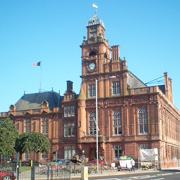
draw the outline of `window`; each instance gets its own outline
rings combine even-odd
[[[43,153],[41,153],[41,159],[46,160],[48,159],[47,153],[45,152]]]
[[[95,119],[96,121],[95,117],[95,113],[90,113],[89,118],[89,134],[92,135],[96,135],[96,126]]]
[[[148,144],[139,144],[139,148],[142,149],[148,149]]]
[[[148,126],[147,113],[146,109],[140,109],[139,112],[139,133],[142,134],[147,134],[148,132]]]
[[[89,85],[89,98],[93,98],[96,97],[96,91],[95,84],[91,85]]]
[[[95,56],[96,54],[96,52],[95,51],[91,51],[89,54],[89,56]],[[94,31],[92,29],[91,33],[93,31],[94,32],[96,32],[96,30]]]
[[[24,153],[24,160],[30,160],[30,153],[28,152],[26,153]]]
[[[118,160],[120,157],[121,155],[122,157],[122,151],[123,153],[122,148],[122,146],[120,145],[114,145],[114,159]]]
[[[47,135],[48,133],[48,118],[42,118],[41,121],[41,133]]]
[[[30,133],[31,131],[31,122],[28,118],[26,121],[25,119],[25,123],[24,132],[26,133]]]
[[[120,95],[121,91],[120,93],[120,82],[113,82],[113,95]]]
[[[114,135],[121,135],[122,134],[121,119],[121,113],[119,111],[115,111],[113,117],[113,123]]]
[[[64,124],[64,137],[74,137],[74,123],[70,123],[68,124]]]
[[[75,110],[74,106],[66,106],[68,107],[64,107],[64,117],[74,117],[75,115]]]
[[[73,146],[65,146],[64,149],[64,159],[72,159],[72,158],[75,154],[75,147]]]
[[[16,128],[19,134],[20,130],[20,122],[17,122],[16,127]]]

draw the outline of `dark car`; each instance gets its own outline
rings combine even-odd
[[[27,161],[22,161],[21,164],[21,166],[31,166],[31,160],[25,160]],[[33,160],[34,167],[35,166],[39,166],[41,164],[37,161]]]
[[[15,177],[13,172],[3,171],[0,170],[0,180],[14,180],[17,178]]]

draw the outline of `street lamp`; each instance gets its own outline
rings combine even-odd
[[[98,123],[98,81],[109,79],[113,79],[117,77],[115,76],[109,76],[111,77],[101,79],[97,79],[95,80],[96,94],[96,151],[97,165],[97,174],[98,172],[99,165],[98,167],[99,164],[98,159],[98,130],[99,132]]]

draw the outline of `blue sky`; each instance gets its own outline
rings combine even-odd
[[[80,46],[83,40],[83,36],[87,36],[86,26],[89,19],[94,16],[95,11],[91,4],[95,3],[98,7],[98,17],[104,22],[106,29],[106,37],[109,41],[110,46],[115,45],[120,45],[120,55],[121,59],[126,58],[128,69],[145,83],[158,77],[163,76],[163,72],[168,72],[169,77],[173,80],[174,104],[180,111],[180,95],[179,91],[180,87],[180,8],[180,0],[75,0],[12,0],[0,0],[0,75],[1,88],[0,89],[0,112],[5,112],[9,110],[9,106],[16,103],[24,93],[35,93],[39,91],[40,73],[40,68],[32,65],[34,62],[42,61],[42,91],[51,91],[53,86],[53,91],[60,92],[62,96],[66,89],[66,81],[70,80],[74,82],[74,91],[79,94],[81,82],[81,50]]]

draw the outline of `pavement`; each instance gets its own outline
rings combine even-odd
[[[94,171],[90,174],[88,174],[88,178],[95,177],[99,177],[116,176],[133,175],[137,174],[150,173],[157,173],[163,170],[166,171],[171,171],[175,170],[175,171],[179,170],[180,172],[180,168],[167,168],[169,169],[164,169],[160,170],[156,169],[137,169],[134,171],[125,170],[123,171],[119,171],[111,169],[109,170],[105,170],[101,171],[101,168],[98,173],[95,173]],[[31,175],[30,170],[29,172],[21,173],[20,172],[20,176],[19,180],[27,180],[31,179]],[[34,179],[39,180],[47,180],[47,174],[41,175],[37,172],[35,175],[36,178]],[[81,173],[71,173],[71,179],[76,179],[80,180],[84,178],[81,178]],[[54,172],[52,180],[58,180],[60,176],[55,174]],[[49,180],[51,179],[51,174],[49,174]],[[67,178],[69,177],[68,173],[66,174]]]
[[[161,170],[153,169],[144,170],[142,169],[136,169],[135,171],[123,170],[125,171],[110,170],[102,171],[102,173],[100,169],[99,172],[100,173],[94,173],[88,174],[89,179],[91,177],[104,177],[111,176],[115,176],[119,175],[118,176],[128,175],[132,174],[130,175],[136,174],[151,173],[156,173],[160,171]],[[71,175],[71,179],[81,179],[81,174],[79,173],[76,174],[72,173]]]

